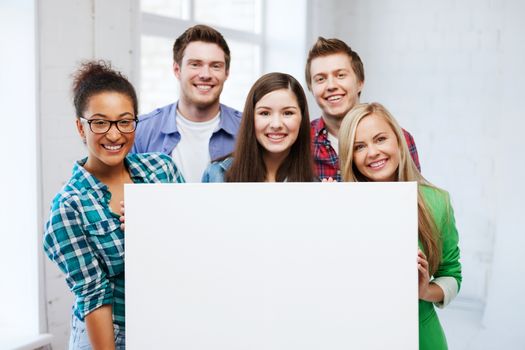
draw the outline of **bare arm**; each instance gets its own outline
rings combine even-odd
[[[112,305],[106,304],[89,313],[85,318],[85,321],[89,338],[92,346],[94,350],[114,350],[115,348],[114,333],[112,315]]]

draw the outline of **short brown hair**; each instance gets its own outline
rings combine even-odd
[[[311,62],[314,58],[341,53],[347,54],[350,60],[351,66],[359,81],[359,82],[363,82],[365,78],[363,64],[358,54],[354,51],[344,41],[334,38],[326,39],[322,37],[318,37],[317,41],[313,45],[308,54],[305,71],[305,77],[308,88],[311,92],[311,79],[312,79],[310,70]]]
[[[173,47],[173,59],[177,64],[181,65],[185,49],[192,42],[199,41],[216,44],[223,50],[225,58],[225,63],[226,71],[229,71],[231,57],[230,54],[230,50],[222,34],[210,26],[204,25],[196,25],[189,28],[175,40]]]

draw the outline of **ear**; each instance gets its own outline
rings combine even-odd
[[[86,143],[86,137],[85,133],[84,126],[78,117],[76,120],[76,124],[77,130],[84,143]]]
[[[225,80],[228,79],[229,75],[229,67],[225,72]]]
[[[364,80],[359,82],[358,83],[358,93],[361,93],[363,88],[364,88],[364,82],[365,84]]]
[[[180,66],[177,62],[173,62],[173,70],[174,74],[179,81],[180,79],[181,68]]]

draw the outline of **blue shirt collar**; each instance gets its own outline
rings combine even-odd
[[[236,125],[234,121],[234,116],[230,113],[234,113],[228,109],[225,105],[221,104],[220,105],[219,126],[219,130],[223,130],[232,136],[236,134],[237,129]],[[161,132],[165,134],[170,134],[178,132],[176,121],[178,101],[171,105],[169,110],[168,117],[163,120],[163,124],[161,127]]]

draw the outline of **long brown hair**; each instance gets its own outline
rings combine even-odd
[[[276,175],[276,181],[281,182],[285,180],[289,182],[311,182],[314,178],[313,162],[311,157],[309,115],[305,93],[298,81],[289,74],[275,72],[266,74],[256,81],[249,92],[245,103],[242,120],[238,134],[235,150],[233,154],[234,158],[231,168],[225,173],[225,182],[265,182],[267,171],[263,158],[264,148],[256,141],[254,123],[256,103],[269,93],[277,90],[286,89],[291,91],[296,96],[301,115],[301,119],[298,137],[292,146],[288,155],[279,168]]]
[[[420,173],[410,155],[408,147],[401,128],[395,119],[388,111],[385,107],[378,103],[372,103],[368,104],[364,103],[356,106],[346,115],[341,125],[339,133],[339,152],[342,177],[343,181],[354,182],[364,182],[369,181],[364,175],[359,172],[353,161],[353,150],[357,127],[361,120],[366,117],[373,114],[384,118],[386,122],[390,125],[396,136],[399,147],[399,165],[397,171],[397,181],[414,181],[418,183],[418,236],[429,263],[429,272],[431,276],[438,268],[441,258],[441,242],[436,223],[428,207],[423,198],[420,186],[421,185],[437,188],[425,179]]]

